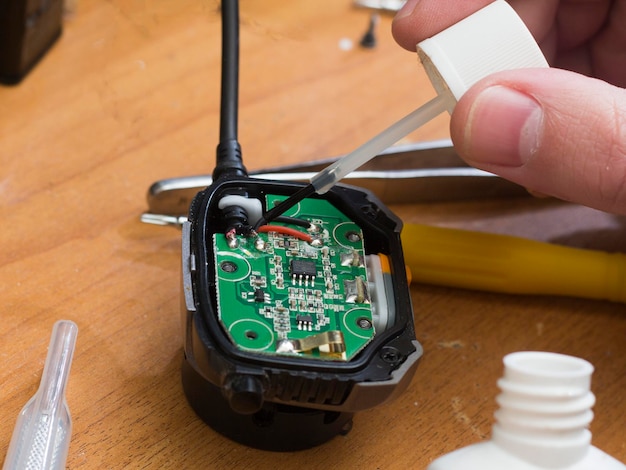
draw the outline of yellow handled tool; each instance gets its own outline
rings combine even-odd
[[[626,255],[565,247],[516,237],[421,225],[405,224],[402,234],[405,260],[411,271],[413,281],[431,284],[505,293],[556,295],[607,300],[626,303]]]

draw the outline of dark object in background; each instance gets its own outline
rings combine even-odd
[[[47,51],[61,34],[63,0],[0,0],[0,82],[7,84],[17,84]]]
[[[379,21],[379,14],[373,13],[370,19],[369,25],[367,30],[360,41],[361,47],[371,49],[375,48],[377,42],[375,33],[376,27]]]

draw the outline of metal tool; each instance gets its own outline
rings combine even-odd
[[[470,167],[457,155],[449,139],[391,147],[343,179],[345,183],[370,190],[386,204],[394,204],[445,201],[472,200],[508,197],[524,197],[529,195],[525,189],[493,174]],[[213,182],[209,174],[160,180],[150,187],[147,195],[148,211],[142,215],[142,222],[160,225],[179,225],[184,221],[193,197]],[[250,173],[250,177],[279,181],[296,181],[307,182],[320,171],[339,158],[321,160],[259,170]]]

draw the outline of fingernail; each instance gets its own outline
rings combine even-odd
[[[465,131],[465,141],[464,145],[468,159],[474,163],[513,167],[523,165],[538,149],[541,137],[543,125],[543,111],[539,103],[528,95],[516,90],[503,86],[498,85],[487,88],[480,93],[470,108],[469,116]]]
[[[394,20],[395,21],[411,15],[416,7],[420,0],[407,0],[405,4],[403,6],[396,14]]]

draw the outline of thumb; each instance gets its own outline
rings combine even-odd
[[[522,71],[508,71],[489,76],[470,89],[457,104],[451,119],[451,136],[459,153],[469,164],[494,173],[524,186],[533,192],[542,193],[610,212],[626,214],[626,90],[575,73],[557,69],[531,69]]]

